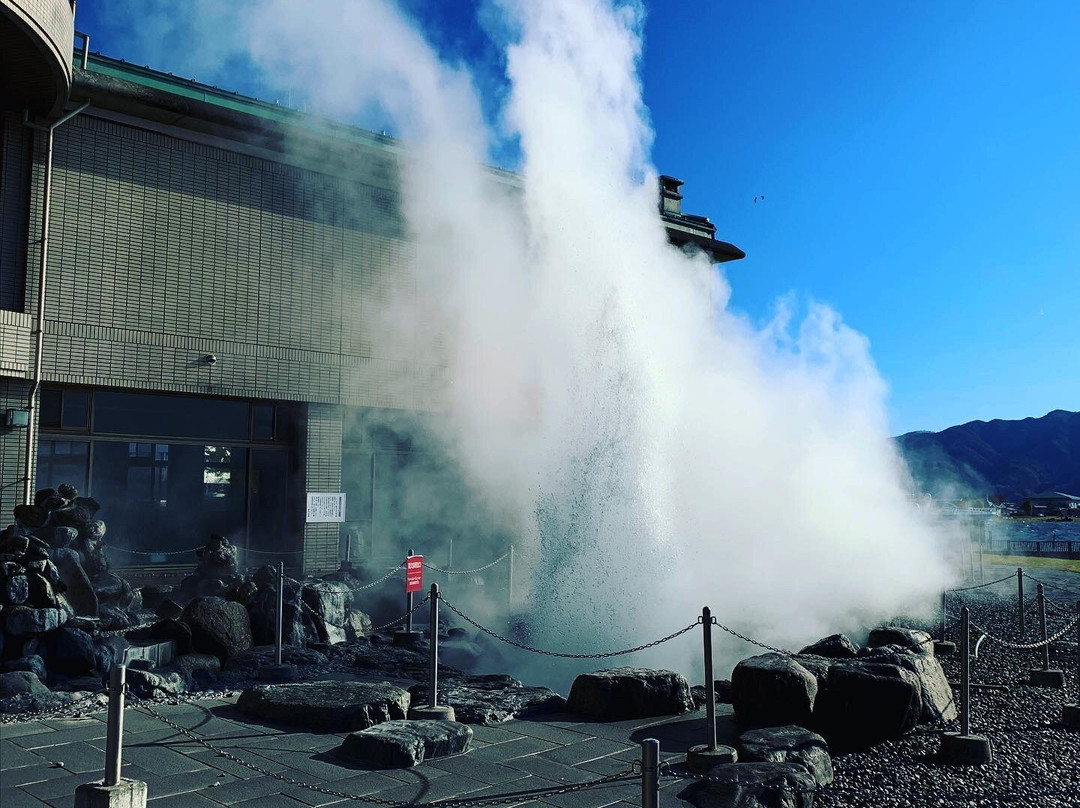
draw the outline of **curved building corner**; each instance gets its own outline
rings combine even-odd
[[[19,110],[27,109],[36,116],[46,119],[58,117],[68,99],[72,82],[71,52],[74,35],[74,4],[69,0],[0,0],[0,107]]]

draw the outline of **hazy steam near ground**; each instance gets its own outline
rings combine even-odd
[[[340,114],[353,114],[376,103],[393,118],[410,154],[404,173],[404,207],[415,243],[419,296],[401,296],[385,333],[387,350],[440,361],[435,381],[447,419],[440,441],[505,529],[517,537],[525,597],[534,610],[534,642],[549,648],[606,650],[651,639],[685,625],[708,603],[721,621],[770,643],[796,644],[918,607],[949,577],[934,525],[910,503],[906,471],[887,435],[883,383],[870,359],[867,342],[827,306],[779,301],[775,319],[764,329],[727,310],[728,284],[717,270],[668,246],[656,209],[656,174],[648,159],[651,135],[637,74],[642,9],[595,0],[507,0],[494,6],[510,44],[506,54],[511,90],[504,121],[521,143],[520,192],[504,191],[482,167],[490,140],[468,72],[440,61],[408,18],[384,0],[312,3],[270,0],[244,10],[249,55],[272,77],[308,88],[313,105]],[[699,655],[697,644],[681,641],[678,647],[638,659],[689,669]]]

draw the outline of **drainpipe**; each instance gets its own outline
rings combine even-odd
[[[46,148],[44,178],[43,210],[42,214],[38,284],[37,324],[33,373],[28,398],[28,417],[26,447],[24,463],[24,504],[33,504],[32,476],[36,438],[38,430],[38,414],[36,401],[41,382],[45,321],[48,245],[51,205],[51,182],[53,155],[54,130],[90,106],[88,100],[47,127],[31,123],[27,112],[25,123],[30,129],[46,132]]]

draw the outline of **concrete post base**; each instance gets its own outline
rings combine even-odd
[[[274,682],[294,682],[299,681],[299,671],[296,665],[289,663],[283,663],[279,665],[273,664],[259,669],[258,673],[258,677],[261,681]]]
[[[1063,689],[1066,683],[1064,671],[1060,669],[1033,669],[1029,671],[1029,684],[1033,686],[1059,689]]]
[[[688,770],[700,773],[706,772],[714,766],[719,764],[734,763],[738,760],[737,750],[729,746],[718,744],[715,749],[710,750],[707,744],[692,746],[688,751],[685,765]]]
[[[403,630],[394,632],[393,639],[393,645],[397,647],[414,647],[419,644],[423,636],[421,632],[417,631],[406,631]]]
[[[101,782],[93,782],[80,785],[76,788],[74,808],[146,808],[147,802],[147,786],[145,782],[121,778],[118,784],[111,786],[106,786]]]
[[[438,706],[434,707],[420,706],[410,707],[407,716],[408,720],[443,720],[456,721],[454,709],[450,706]]]
[[[956,653],[956,644],[950,641],[935,641],[933,644],[933,648],[934,656],[939,657],[952,655]]]
[[[1062,714],[1062,722],[1065,726],[1080,729],[1080,703],[1064,704]]]
[[[989,738],[979,735],[961,735],[957,733],[944,733],[941,740],[940,756],[946,763],[961,764],[972,764],[977,765],[992,762],[992,748]]]

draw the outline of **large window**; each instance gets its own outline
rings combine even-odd
[[[42,390],[42,434],[39,443],[38,488],[70,483],[101,502],[100,517],[107,522],[109,545],[154,554],[118,559],[156,562],[189,560],[164,554],[203,544],[211,532],[224,535],[242,546],[269,552],[295,550],[301,547],[303,494],[300,442],[304,412],[302,406],[293,404],[64,388]]]

